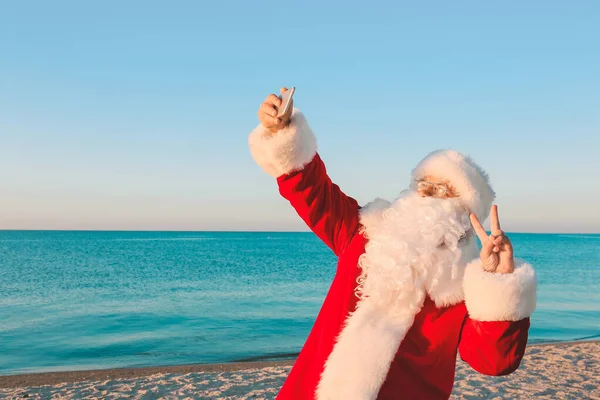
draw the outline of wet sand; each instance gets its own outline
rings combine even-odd
[[[11,399],[44,399],[48,398],[69,399],[95,398],[102,399],[128,398],[133,399],[199,399],[273,399],[288,374],[293,361],[286,361],[218,364],[214,365],[187,365],[167,367],[136,368],[32,374],[8,376],[0,376],[0,397]],[[507,377],[489,377],[480,375],[459,359],[452,399],[600,399],[600,342],[590,342],[550,344],[530,346],[519,370]]]

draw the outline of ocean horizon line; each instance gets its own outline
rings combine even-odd
[[[303,233],[312,234],[311,230],[216,230],[212,229],[208,230],[182,229],[41,229],[18,229],[0,228],[0,232],[86,232],[127,233],[279,233],[295,233],[293,234]],[[508,234],[522,234],[545,235],[600,235],[600,231],[594,232],[546,232],[524,231],[504,231]]]

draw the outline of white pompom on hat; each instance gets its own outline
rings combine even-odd
[[[464,205],[472,212],[483,222],[489,215],[491,205],[494,200],[496,195],[490,184],[488,175],[483,169],[468,156],[453,150],[446,149],[435,151],[426,156],[412,171],[412,182],[427,175],[442,179],[448,180],[457,191]]]

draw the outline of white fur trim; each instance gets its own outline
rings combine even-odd
[[[271,176],[276,177],[301,169],[312,160],[316,153],[317,149],[316,138],[302,113],[294,108],[292,115],[290,124],[285,128],[275,134],[268,131],[264,126],[260,125],[249,135],[249,144],[251,153],[255,161]]]
[[[356,310],[346,321],[346,325],[338,338],[337,342],[325,365],[316,393],[317,400],[365,400],[376,399],[380,389],[386,377],[394,357],[407,332],[412,325],[415,314],[410,312],[394,319],[390,318],[387,312],[372,306],[366,301],[360,301]]]
[[[416,312],[408,307],[405,313],[394,315],[393,304],[388,307],[378,307],[366,298],[359,301],[355,311],[349,314],[324,367],[316,392],[316,400],[367,400],[376,399],[395,355],[406,334],[412,325]],[[391,202],[381,199],[377,199],[361,208],[360,215],[361,231],[368,239],[368,231],[383,221],[383,212],[391,206]]]
[[[465,303],[471,318],[480,321],[517,321],[531,316],[536,306],[536,296],[537,280],[532,266],[520,260],[516,260],[517,265],[513,273],[505,274],[488,272],[483,270],[480,259],[475,259],[467,267],[464,278]]]
[[[367,239],[368,237],[368,228],[377,225],[383,218],[383,211],[391,207],[392,203],[384,199],[377,198],[372,201],[364,206],[360,209],[359,221],[361,226],[361,233],[367,233]]]
[[[495,198],[495,193],[490,184],[489,178],[486,172],[476,163],[470,157],[453,150],[439,150],[431,153],[424,158],[415,168],[412,172],[412,181],[414,186],[414,180],[429,175],[448,180],[454,186],[459,193],[461,199],[471,212],[475,213],[482,222],[488,217],[490,208],[492,203]]]

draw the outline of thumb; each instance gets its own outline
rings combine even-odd
[[[480,254],[485,257],[489,257],[493,252],[494,245],[494,241],[490,238],[489,238],[483,243],[482,244],[481,252]]]
[[[280,92],[280,94],[282,94],[288,91],[288,88],[284,87],[281,87]]]

